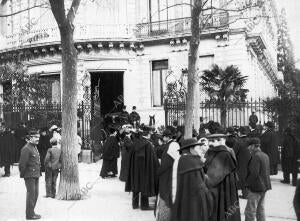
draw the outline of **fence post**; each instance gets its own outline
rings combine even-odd
[[[84,103],[85,102],[81,101],[81,106],[80,104],[82,115],[82,131],[81,136],[82,134],[82,139],[83,147],[85,147],[85,142],[86,144],[85,139],[85,134],[84,119],[85,114],[84,111]]]

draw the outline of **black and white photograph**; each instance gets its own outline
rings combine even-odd
[[[28,220],[57,221],[300,221],[300,100],[300,0],[0,0],[0,221],[23,221]]]

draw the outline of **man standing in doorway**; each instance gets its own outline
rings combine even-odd
[[[39,214],[35,214],[34,209],[35,208],[39,192],[39,178],[41,175],[40,166],[41,168],[40,158],[39,153],[37,149],[37,145],[39,140],[39,133],[31,133],[29,137],[28,143],[22,148],[19,163],[20,178],[24,178],[27,191],[26,202],[26,220],[34,220],[42,218]]]

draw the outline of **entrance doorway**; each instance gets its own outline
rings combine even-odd
[[[123,102],[123,78],[124,72],[112,72],[109,71],[105,72],[91,72],[91,96],[92,112],[95,116],[97,118],[109,113],[118,112],[122,110]]]

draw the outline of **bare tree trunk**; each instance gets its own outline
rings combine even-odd
[[[188,59],[188,87],[186,104],[185,127],[185,138],[192,138],[193,125],[200,120],[198,115],[200,102],[199,95],[199,81],[197,73],[198,61],[198,52],[200,41],[200,29],[199,18],[202,8],[202,0],[195,0],[194,3],[191,14],[191,30],[192,34],[190,42],[189,52]],[[199,128],[194,128],[197,129]]]
[[[74,46],[73,37],[73,32],[68,25],[66,27],[60,28],[61,35],[62,55],[62,127],[62,169],[58,193],[57,196],[58,199],[73,200],[81,198],[80,191],[79,183],[78,162],[78,157],[75,148],[77,144],[77,74],[77,52]]]
[[[64,0],[49,0],[52,12],[57,22],[60,31],[62,51],[62,167],[59,188],[57,198],[63,200],[76,200],[81,199],[81,196],[79,183],[78,158],[76,151],[77,139],[77,52],[74,45],[73,32],[74,34],[74,26],[73,24],[77,10],[81,0],[73,0],[69,11],[66,17],[65,11]]]

